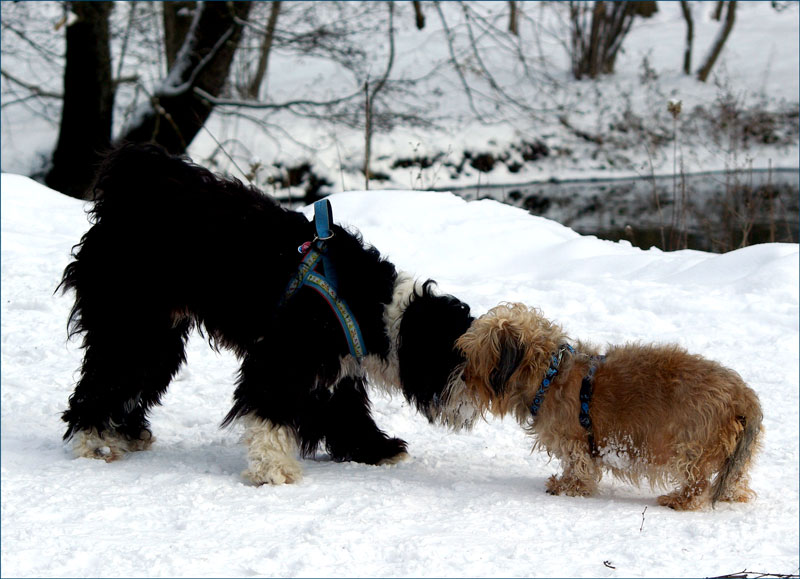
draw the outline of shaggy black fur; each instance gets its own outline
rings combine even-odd
[[[82,333],[84,353],[80,379],[62,419],[68,424],[65,440],[82,430],[113,431],[132,440],[149,437],[147,411],[158,402],[185,359],[184,345],[193,327],[204,330],[213,346],[232,349],[242,362],[232,407],[224,423],[251,413],[295,431],[303,453],[310,454],[323,443],[333,459],[376,463],[405,451],[405,441],[386,436],[372,420],[363,372],[353,373],[343,329],[325,301],[315,292],[304,287],[283,306],[278,307],[288,281],[302,259],[296,247],[314,237],[314,226],[303,214],[287,210],[257,190],[232,179],[223,179],[200,167],[151,145],[124,145],[105,158],[94,183],[93,225],[72,252],[74,259],[65,270],[60,287],[76,292],[70,319],[70,334]],[[399,390],[432,420],[446,396],[447,377],[462,360],[452,345],[472,321],[468,307],[453,297],[434,295],[429,283],[411,297],[399,330]],[[394,297],[397,269],[357,235],[333,224],[334,237],[328,243],[328,252],[338,274],[339,292],[358,320],[369,355],[391,364],[392,335],[384,322],[384,310]]]
[[[430,280],[423,284],[421,289],[405,310],[400,324],[398,352],[400,378],[404,395],[432,420],[439,414],[440,405],[444,405],[442,385],[448,383],[451,374],[464,360],[460,353],[449,346],[468,330],[472,320],[469,306],[452,296],[437,296],[433,291],[434,282]]]

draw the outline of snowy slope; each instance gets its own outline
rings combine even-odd
[[[53,294],[72,247],[88,227],[83,205],[19,176],[2,174],[2,576],[179,576],[183,577],[284,576],[521,576],[668,577],[713,576],[746,570],[798,574],[798,245],[762,244],[722,255],[690,251],[668,253],[583,237],[562,226],[492,201],[466,202],[449,194],[412,192],[344,193],[331,196],[335,219],[359,228],[365,237],[402,268],[439,280],[441,288],[466,300],[478,315],[502,300],[521,300],[538,306],[575,336],[599,342],[634,340],[674,341],[736,369],[760,395],[765,412],[766,442],[753,471],[754,504],[720,504],[714,512],[677,513],[656,505],[654,492],[604,478],[598,496],[587,499],[547,496],[543,483],[559,466],[540,453],[530,454],[530,443],[513,421],[488,420],[466,434],[431,427],[399,397],[374,396],[376,420],[383,429],[408,441],[412,459],[390,468],[330,462],[324,454],[303,462],[306,478],[298,485],[258,488],[246,485],[240,475],[246,463],[239,429],[217,429],[231,402],[236,361],[229,353],[215,354],[198,335],[190,343],[188,365],[151,417],[157,442],[151,452],[137,453],[113,464],[74,458],[60,440],[64,428],[59,417],[74,384],[80,359],[79,342],[66,343],[66,321],[71,298]]]

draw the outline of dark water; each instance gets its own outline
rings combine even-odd
[[[531,213],[555,220],[581,233],[615,241],[625,239],[642,248],[654,246],[669,250],[686,248],[722,252],[757,243],[776,241],[781,242],[797,242],[800,219],[799,170],[756,171],[751,170],[639,179],[590,180],[533,183],[516,186],[471,188],[452,191],[465,199],[490,198],[527,209]]]

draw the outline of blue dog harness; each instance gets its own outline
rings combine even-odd
[[[592,424],[590,414],[590,405],[593,392],[593,381],[598,364],[604,362],[606,355],[590,356],[590,364],[587,374],[583,377],[579,396],[580,400],[579,422],[587,432],[589,446],[592,456],[597,454],[593,433]],[[530,406],[530,411],[534,421],[540,409],[544,397],[550,386],[558,374],[560,364],[565,352],[572,354],[576,353],[575,349],[568,344],[563,344],[551,358],[551,363],[539,388]]]
[[[588,371],[582,380],[580,393],[579,397],[580,403],[579,422],[587,432],[588,441],[591,455],[596,457],[597,451],[594,438],[591,418],[589,413],[591,400],[593,392],[593,380],[598,364],[604,362],[606,357],[605,355],[599,355],[590,357],[590,363]]]
[[[345,334],[350,352],[358,360],[365,358],[366,350],[360,328],[355,317],[345,301],[338,296],[338,282],[335,269],[328,255],[326,242],[334,236],[331,228],[332,220],[332,210],[330,202],[326,199],[315,202],[314,207],[315,214],[314,218],[316,234],[313,240],[298,247],[298,252],[304,255],[297,272],[287,285],[281,305],[285,303],[304,285],[313,289],[323,297],[336,315]],[[321,263],[324,275],[317,270]]]
[[[556,353],[552,355],[550,365],[542,382],[530,406],[530,410],[532,415],[535,420],[541,406],[544,396],[558,373],[559,368],[564,352],[575,353],[574,348],[568,344],[561,345]]]

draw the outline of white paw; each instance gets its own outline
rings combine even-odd
[[[380,466],[387,465],[393,465],[410,459],[409,452],[403,451],[391,457],[383,459],[376,464]]]
[[[104,431],[101,435],[94,429],[81,431],[76,435],[73,449],[76,456],[81,457],[104,460],[110,462],[120,459],[125,453],[145,450],[149,449],[155,439],[149,430],[143,430],[138,439],[129,439],[112,431]]]
[[[299,462],[294,458],[298,453],[298,446],[295,432],[287,426],[275,425],[269,421],[261,419],[254,415],[250,415],[245,418],[246,429],[244,440],[248,447],[248,469],[243,472],[243,476],[256,485],[269,484],[275,485],[296,483],[302,479],[302,469]]]
[[[256,485],[270,484],[271,485],[290,484],[298,482],[302,479],[302,469],[299,463],[292,459],[284,459],[279,462],[259,460],[251,461],[247,469],[241,475]]]

